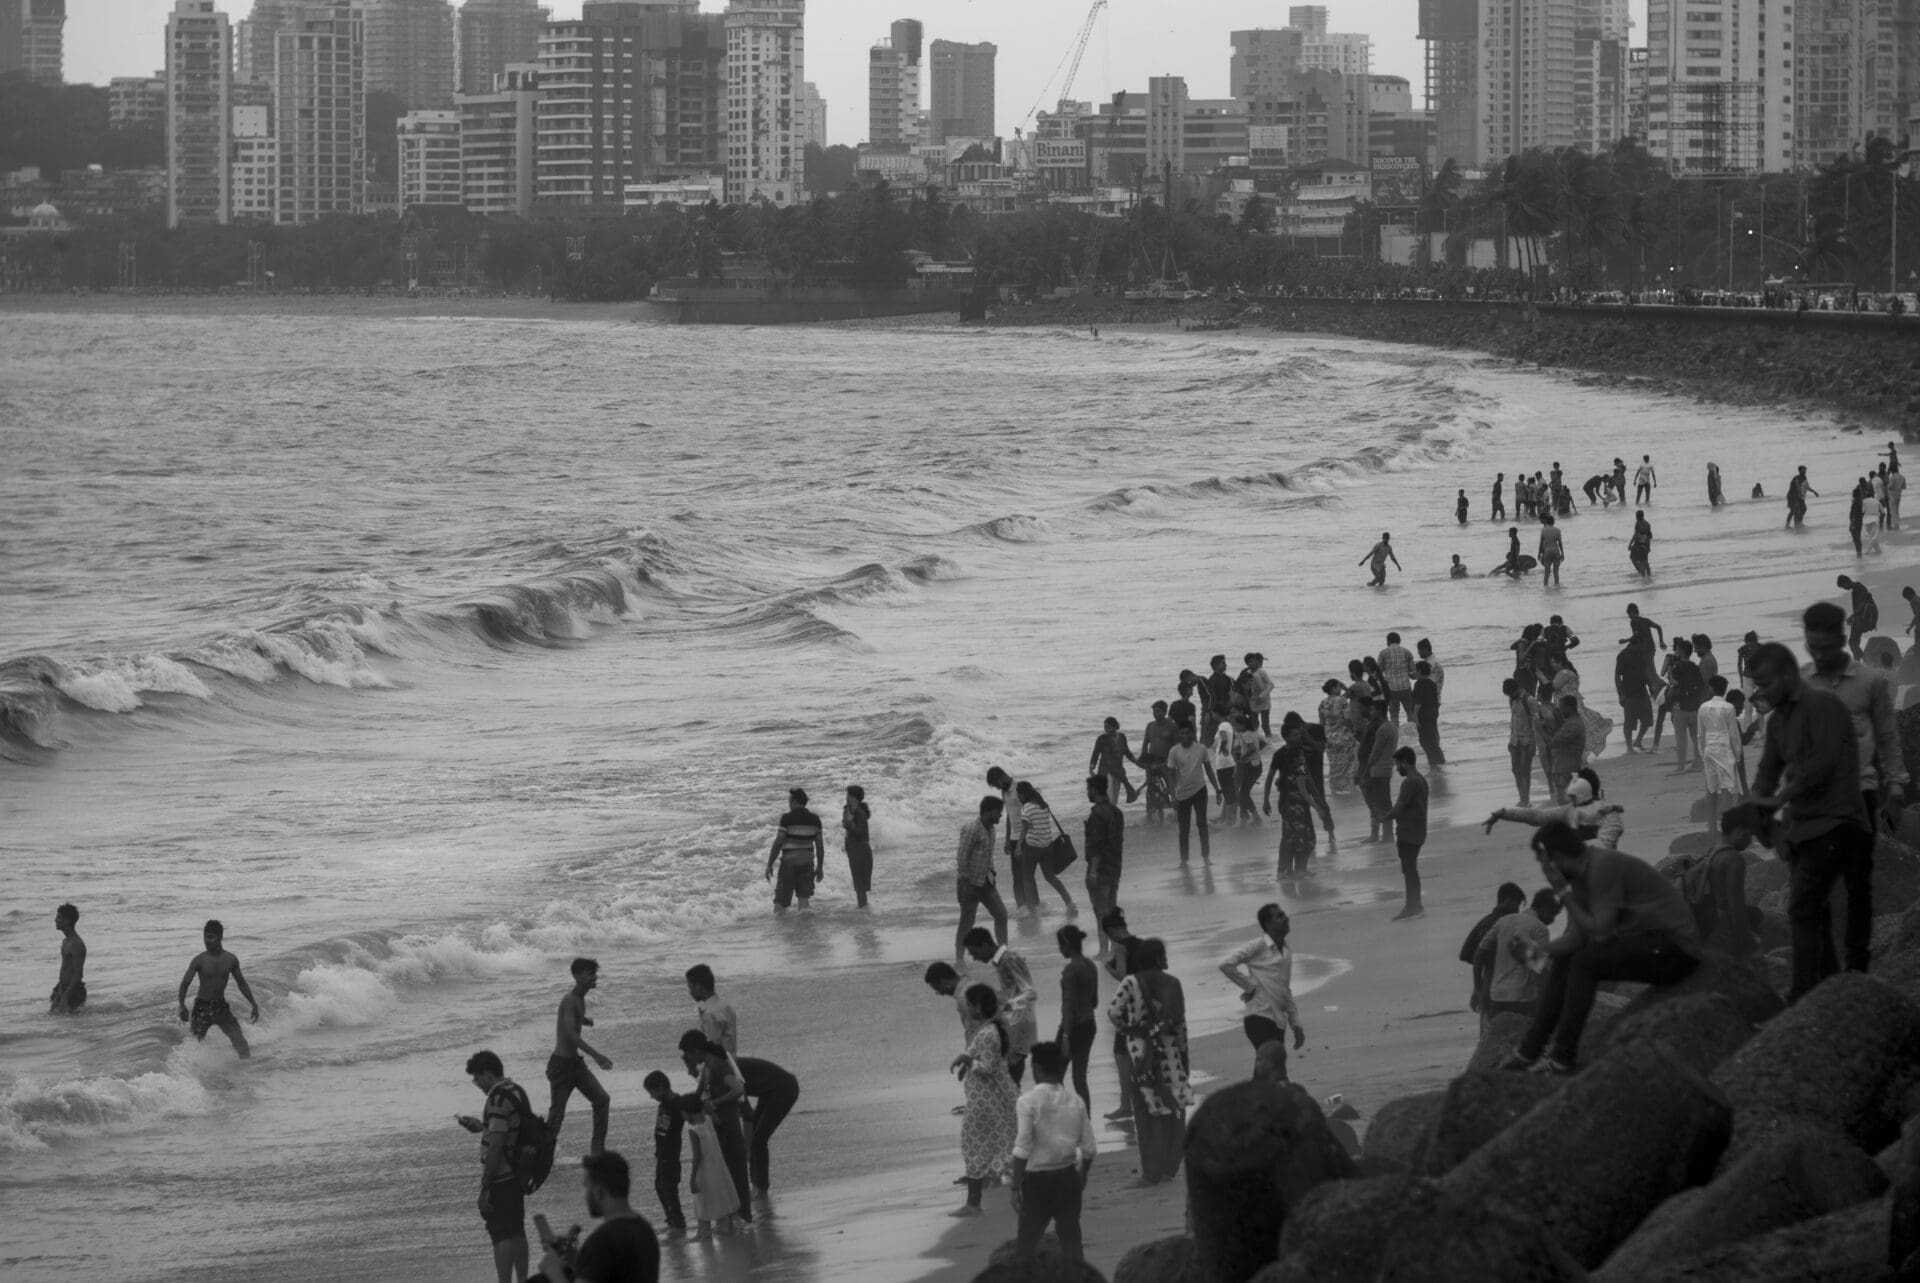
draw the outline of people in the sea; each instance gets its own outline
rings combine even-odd
[[[1456,515],[1458,524],[1465,526],[1468,522],[1469,516],[1469,504],[1464,487],[1458,491],[1456,506]]]
[[[1203,862],[1211,861],[1208,826],[1209,787],[1225,802],[1225,791],[1215,771],[1208,747],[1197,742],[1193,726],[1184,724],[1179,727],[1177,742],[1169,753],[1168,767],[1178,824],[1180,864],[1189,863],[1189,827],[1197,826],[1200,855]]]
[[[1643,455],[1642,462],[1635,472],[1634,503],[1639,504],[1650,502],[1652,489],[1657,486],[1657,478],[1649,455]]]
[[[1386,566],[1390,559],[1396,570],[1404,571],[1392,549],[1390,541],[1390,532],[1382,532],[1381,538],[1357,564],[1365,564],[1370,562],[1373,576],[1368,586],[1386,586]]]
[[[1452,563],[1450,569],[1450,579],[1463,579],[1469,577],[1469,570],[1462,562],[1461,556],[1455,553],[1452,557]]]
[[[1503,498],[1504,473],[1498,473],[1492,488],[1490,514],[1490,520],[1507,520],[1507,509]]]
[[[765,879],[774,882],[777,862],[779,879],[775,884],[774,902],[776,913],[784,913],[797,896],[801,909],[808,909],[818,881],[824,878],[825,866],[824,829],[819,817],[807,809],[808,796],[802,788],[789,789],[789,809],[781,818],[767,858]]]
[[[50,996],[50,1014],[78,1012],[89,996],[83,978],[88,949],[76,930],[80,911],[71,903],[63,903],[56,910],[55,925],[62,937],[59,975]]]
[[[1651,578],[1650,556],[1653,534],[1651,526],[1645,517],[1644,510],[1636,510],[1634,530],[1629,542],[1629,550],[1630,560],[1636,571],[1644,578]]]
[[[1560,582],[1560,566],[1564,559],[1564,545],[1562,533],[1556,523],[1553,515],[1549,513],[1541,518],[1542,527],[1540,532],[1537,556],[1542,569],[1542,586],[1558,586]]]
[[[873,854],[870,835],[871,812],[866,802],[864,789],[860,784],[847,785],[842,821],[845,848],[851,880],[857,899],[857,907],[868,908],[873,866]]]
[[[250,1022],[258,1023],[260,1008],[242,972],[239,957],[223,948],[224,928],[219,920],[207,920],[203,929],[204,950],[189,963],[178,990],[178,1012],[180,1021],[189,1023],[192,1035],[202,1041],[211,1029],[217,1027],[228,1037],[239,1056],[244,1059],[250,1057],[250,1047],[224,995],[230,980],[251,1005]],[[198,988],[190,1015],[187,1005],[187,994],[197,977]]]
[[[1500,569],[1511,577],[1517,578],[1522,572],[1521,561],[1523,555],[1517,527],[1510,527],[1508,532],[1510,541],[1507,556]]]
[[[1143,763],[1132,751],[1117,718],[1109,717],[1104,720],[1103,731],[1094,742],[1089,760],[1088,773],[1107,777],[1110,781],[1108,795],[1117,801],[1123,794],[1128,802],[1135,801],[1139,792],[1126,777],[1124,762],[1131,762],[1138,767]]]
[[[610,1070],[613,1062],[585,1040],[582,1030],[593,1025],[585,1010],[585,998],[598,984],[598,961],[588,957],[576,957],[569,966],[573,984],[557,1005],[555,1046],[545,1069],[552,1093],[547,1123],[557,1136],[564,1124],[567,1103],[576,1089],[591,1106],[593,1121],[589,1153],[599,1153],[604,1149],[610,1118],[610,1097],[586,1063],[589,1057],[603,1070]]]

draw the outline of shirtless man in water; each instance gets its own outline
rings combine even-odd
[[[575,958],[570,968],[575,984],[559,1002],[556,1024],[556,1044],[545,1071],[552,1091],[548,1125],[557,1136],[562,1126],[568,1099],[576,1088],[591,1105],[593,1120],[590,1154],[603,1153],[609,1124],[610,1098],[582,1057],[589,1057],[604,1070],[612,1069],[612,1061],[585,1042],[581,1031],[594,1023],[585,1015],[585,995],[597,986],[598,961],[590,958]]]
[[[179,1020],[189,1022],[194,1038],[203,1040],[210,1029],[218,1027],[227,1035],[241,1059],[249,1058],[251,1053],[238,1021],[225,999],[225,989],[230,978],[251,1006],[250,1023],[257,1023],[260,1013],[258,1003],[241,971],[241,965],[236,955],[223,949],[224,927],[218,920],[208,920],[203,930],[205,949],[189,965],[178,989]],[[188,990],[197,975],[199,987],[190,1015],[186,1002]]]
[[[64,937],[61,947],[61,965],[58,981],[51,994],[49,1014],[77,1012],[87,1000],[87,990],[82,978],[88,949],[76,930],[79,910],[69,902],[59,906],[56,912],[55,925]]]

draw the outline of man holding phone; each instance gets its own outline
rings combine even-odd
[[[545,1250],[538,1278],[553,1283],[658,1283],[660,1272],[660,1248],[652,1228],[629,1204],[630,1176],[629,1166],[618,1152],[604,1151],[582,1158],[586,1204],[589,1215],[600,1219],[600,1224],[575,1251],[569,1242],[555,1239],[544,1215],[535,1217]]]

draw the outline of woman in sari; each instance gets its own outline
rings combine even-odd
[[[1566,660],[1552,657],[1547,660],[1555,705],[1564,697],[1571,695],[1577,699],[1586,735],[1586,754],[1588,758],[1596,756],[1603,750],[1613,725],[1610,719],[1592,709],[1581,696],[1579,673]]]
[[[988,1180],[1003,1176],[1010,1168],[1017,1127],[1015,1108],[1016,1092],[1007,1068],[1008,1032],[999,1018],[999,995],[987,984],[972,985],[963,994],[975,1025],[966,1051],[952,1062],[949,1068],[959,1075],[967,1098],[961,1134],[967,1193],[966,1203],[951,1215],[962,1217],[981,1215],[983,1191]]]
[[[1282,747],[1274,753],[1263,790],[1263,812],[1273,815],[1273,794],[1278,784],[1282,830],[1279,848],[1278,875],[1282,879],[1304,875],[1315,848],[1314,813],[1318,813],[1332,843],[1333,826],[1327,805],[1308,767],[1306,743],[1307,725],[1297,712],[1288,712],[1281,727]]]
[[[1345,685],[1336,679],[1330,679],[1322,686],[1325,696],[1318,707],[1318,719],[1325,738],[1325,774],[1333,795],[1343,795],[1352,788],[1357,741],[1350,718],[1350,710]]]
[[[1134,1119],[1140,1156],[1142,1183],[1153,1185],[1172,1178],[1178,1171],[1183,1154],[1187,1110],[1194,1100],[1189,1080],[1188,1044],[1183,989],[1179,981],[1166,973],[1167,960],[1164,942],[1156,937],[1138,941],[1129,952],[1131,970],[1109,1004],[1108,1016],[1126,1037],[1133,1070]]]

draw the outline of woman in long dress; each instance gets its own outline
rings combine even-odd
[[[1325,696],[1318,706],[1318,718],[1325,737],[1325,775],[1333,795],[1344,795],[1352,786],[1357,742],[1351,722],[1349,705],[1344,684],[1336,679],[1330,679],[1322,686]]]
[[[1177,1174],[1183,1154],[1187,1110],[1193,1102],[1183,987],[1166,972],[1167,958],[1164,942],[1156,937],[1139,941],[1129,952],[1131,971],[1109,1003],[1108,1016],[1126,1037],[1133,1070],[1134,1115],[1143,1183],[1156,1184]]]
[[[1000,1007],[997,993],[989,986],[977,983],[964,991],[966,1001],[976,1025],[966,1051],[949,1066],[960,1076],[967,1097],[961,1136],[968,1199],[954,1216],[981,1215],[983,1191],[988,1180],[1003,1176],[1010,1168],[1017,1127],[1015,1110],[1016,1092],[1007,1068],[1008,1032],[999,1017]]]
[[[1282,747],[1274,753],[1263,790],[1263,812],[1273,815],[1273,794],[1278,784],[1282,830],[1279,847],[1278,876],[1282,879],[1306,874],[1315,846],[1314,813],[1318,813],[1332,843],[1333,828],[1329,810],[1307,766],[1306,725],[1297,712],[1288,712],[1281,727]]]

